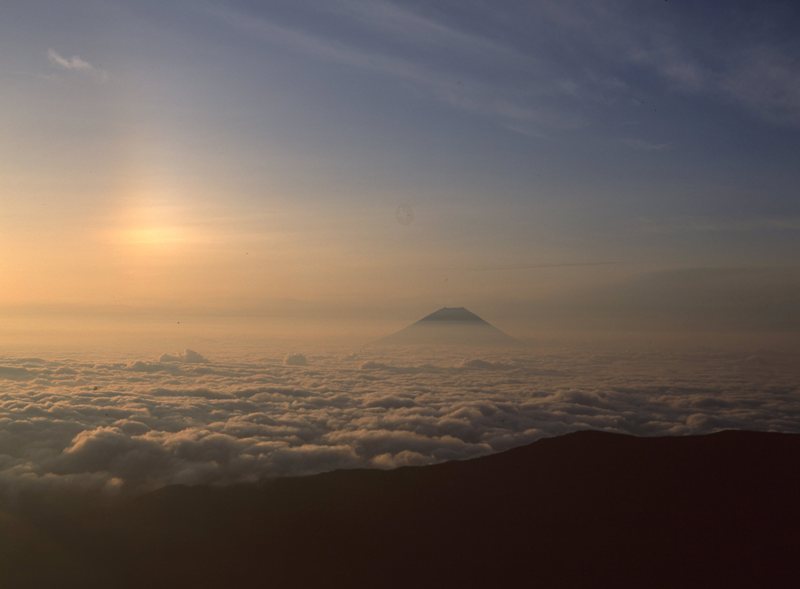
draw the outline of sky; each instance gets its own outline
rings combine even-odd
[[[7,344],[35,331],[73,338],[76,329],[113,331],[124,321],[142,331],[198,325],[196,333],[224,333],[247,329],[280,335],[340,334],[372,338],[444,305],[468,307],[516,336],[568,330],[793,333],[800,331],[800,181],[800,8],[794,2],[568,1],[295,1],[7,0],[0,21],[0,335]]]

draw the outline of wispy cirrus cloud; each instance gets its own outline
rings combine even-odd
[[[208,5],[206,10],[226,24],[263,41],[318,60],[355,68],[410,84],[426,92],[435,99],[461,111],[494,119],[500,127],[533,136],[543,135],[545,130],[578,128],[586,125],[580,114],[559,104],[559,97],[574,96],[577,85],[565,80],[563,75],[552,72],[546,63],[487,37],[458,29],[390,2],[370,4],[349,0],[326,5],[323,10],[340,16],[372,33],[378,32],[392,43],[374,45],[365,41],[287,24],[266,17],[216,5]],[[486,68],[494,73],[503,72],[497,79],[487,80]],[[520,79],[531,80],[536,83],[517,84]]]
[[[639,219],[640,230],[655,233],[717,232],[799,231],[800,229],[800,218],[796,215],[786,215],[784,216],[754,216],[678,216],[661,220]]]
[[[477,5],[451,8],[404,4],[390,1],[336,0],[310,5],[314,18],[291,16],[266,8],[251,11],[210,3],[205,8],[228,25],[271,44],[316,59],[355,68],[402,81],[461,111],[494,119],[498,126],[530,136],[543,137],[554,131],[589,127],[607,120],[615,105],[641,106],[642,96],[667,92],[689,100],[700,98],[736,104],[751,114],[777,124],[796,126],[800,120],[800,101],[796,61],[782,49],[779,41],[752,33],[738,35],[735,47],[727,37],[711,39],[685,33],[685,28],[698,26],[689,9],[658,6],[639,12],[625,2],[548,2],[501,12]],[[629,148],[645,151],[662,151],[671,145],[635,140],[625,141]],[[739,20],[729,19],[727,30],[735,31]]]
[[[348,18],[374,31],[379,31],[406,43],[444,49],[483,56],[487,58],[498,58],[515,60],[519,63],[531,62],[533,58],[497,40],[455,27],[451,24],[416,11],[388,0],[336,0],[322,4],[321,9]]]
[[[621,140],[624,145],[636,151],[653,152],[669,150],[672,144],[659,142],[653,142],[635,138],[625,138]]]
[[[51,48],[47,52],[47,58],[51,65],[59,69],[66,71],[80,73],[94,77],[99,80],[104,81],[108,78],[107,72],[95,66],[81,57],[76,55],[69,57],[63,55]]]
[[[721,79],[720,83],[722,90],[744,106],[759,113],[765,118],[775,123],[800,126],[800,63],[773,47],[755,47],[744,52],[735,65]]]
[[[626,2],[587,2],[576,0],[555,3],[545,2],[541,7],[543,15],[563,37],[576,39],[576,52],[596,55],[601,67],[612,69],[627,65],[638,66],[643,72],[655,74],[667,90],[678,94],[703,96],[720,102],[736,104],[753,115],[776,124],[800,127],[800,65],[797,59],[797,46],[793,39],[784,38],[792,20],[780,21],[781,10],[756,10],[755,5],[731,6],[729,14],[716,25],[728,35],[710,34],[692,11],[665,6],[647,11],[632,11]]]

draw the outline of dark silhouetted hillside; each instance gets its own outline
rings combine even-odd
[[[725,587],[790,587],[798,583],[800,536],[800,435],[732,431],[697,437],[644,438],[585,431],[542,441],[503,453],[474,460],[386,471],[368,470],[345,471],[224,488],[174,487],[104,505],[84,505],[74,498],[70,503],[20,507],[38,514],[38,520],[0,519],[0,547],[15,558],[0,558],[2,587],[58,586],[155,587],[629,587],[646,588]]]

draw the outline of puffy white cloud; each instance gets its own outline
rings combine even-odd
[[[199,363],[208,363],[207,359],[199,353],[191,349],[187,349],[182,353],[173,355],[168,353],[162,354],[158,362]]]
[[[0,379],[25,379],[33,377],[32,373],[25,368],[20,366],[0,366]]]
[[[493,362],[476,358],[465,360],[461,363],[461,368],[474,369],[502,369],[509,368],[509,365],[499,362]]]
[[[417,466],[426,464],[429,460],[425,455],[417,452],[409,451],[402,451],[395,454],[387,453],[376,456],[369,463],[374,467],[388,469],[404,466]]]
[[[800,432],[800,364],[796,355],[760,353],[652,354],[639,351],[620,353],[567,350],[554,353],[519,353],[512,358],[490,354],[464,361],[462,356],[394,356],[364,352],[357,355],[315,355],[313,371],[277,361],[199,363],[189,352],[156,362],[144,360],[116,363],[0,357],[0,491],[12,491],[26,485],[90,487],[112,491],[146,489],[168,484],[221,484],[352,467],[387,468],[473,457],[580,429],[598,429],[644,435],[678,435],[734,428]]]
[[[287,355],[284,359],[284,364],[288,366],[306,366],[308,363],[306,356],[302,354],[296,353]]]
[[[367,400],[364,404],[364,407],[369,408],[375,408],[394,409],[408,407],[412,407],[416,405],[416,403],[412,397],[408,396],[388,395]]]
[[[134,361],[127,366],[128,370],[139,372],[176,372],[177,370],[175,366],[171,366],[169,362],[164,362]]]

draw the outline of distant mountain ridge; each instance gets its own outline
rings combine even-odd
[[[517,341],[476,314],[463,307],[442,307],[401,330],[379,341],[381,345],[417,346],[421,345],[482,347],[513,346],[518,345]]]

